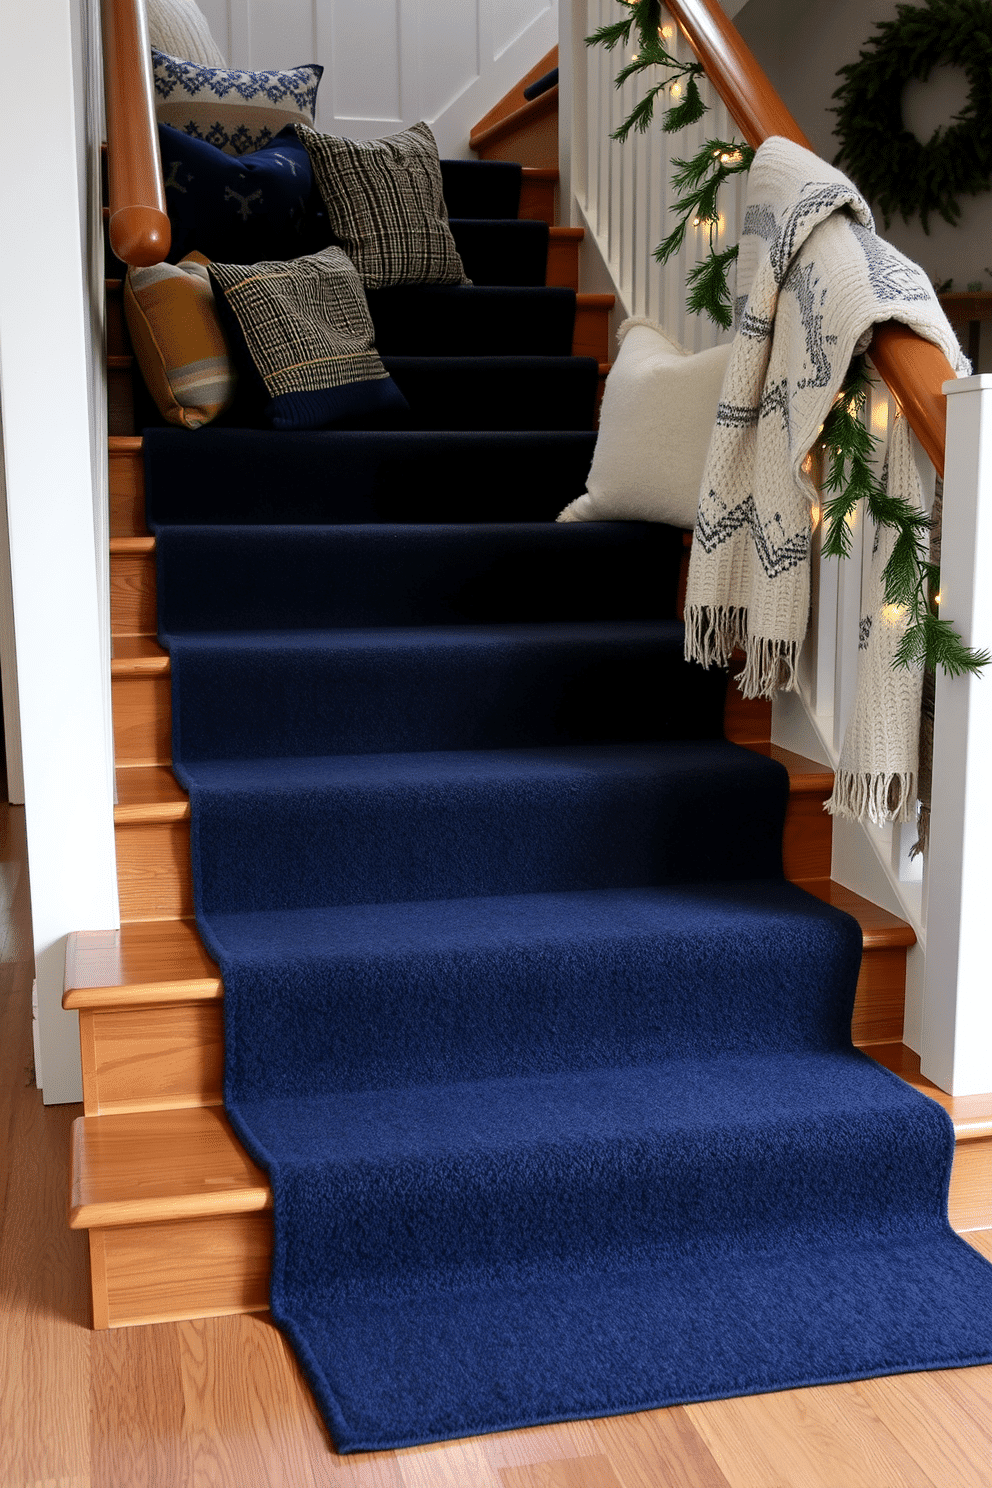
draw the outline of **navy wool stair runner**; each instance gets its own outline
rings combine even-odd
[[[560,370],[563,291],[491,288],[382,294],[373,309],[419,426],[306,435],[150,430],[146,437],[149,521],[157,536],[160,634],[172,657],[175,773],[190,792],[196,915],[225,983],[227,1109],[242,1141],[271,1176],[276,1211],[271,1311],[291,1339],[339,1451],[367,1450],[694,1400],[992,1359],[992,1270],[948,1229],[944,1215],[953,1136],[945,1114],[850,1047],[849,1029],[861,947],[857,924],[783,881],[780,846],[788,783],[777,764],[722,739],[723,678],[684,664],[675,601],[682,534],[639,524],[553,524],[554,514],[582,491],[594,440],[588,372]]]

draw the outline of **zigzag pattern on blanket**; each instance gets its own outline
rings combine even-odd
[[[339,1451],[359,1451],[809,1383],[992,1359],[992,1268],[949,1231],[944,1213],[953,1135],[945,1113],[851,1048],[849,1030],[862,938],[855,922],[782,880],[781,840],[788,785],[781,766],[722,738],[724,675],[685,663],[676,599],[683,533],[659,524],[553,521],[583,491],[595,442],[584,379],[567,373],[550,407],[565,427],[521,430],[519,397],[484,399],[487,428],[441,433],[429,388],[499,384],[486,350],[509,366],[522,298],[544,312],[528,329],[528,351],[555,378],[568,293],[471,289],[385,292],[372,309],[391,356],[422,361],[418,328],[429,321],[434,353],[451,364],[409,399],[432,428],[288,435],[218,428],[196,433],[156,429],[146,435],[148,514],[158,538],[159,625],[172,660],[175,770],[190,792],[197,921],[224,974],[226,1108],[243,1142],[271,1176],[275,1226],[271,1311],[291,1341]]]
[[[748,652],[741,688],[747,697],[765,696],[796,686],[798,658],[808,626],[811,514],[817,494],[804,464],[856,352],[865,350],[875,323],[899,319],[941,347],[953,365],[964,371],[960,348],[924,271],[876,235],[869,208],[851,181],[816,156],[784,139],[771,138],[759,148],[749,175],[747,204],[738,264],[738,324],[701,491],[686,599],[687,656],[707,665],[726,659],[736,644]],[[830,808],[835,814],[880,820],[908,820],[915,809],[916,749],[919,727],[919,678],[904,686],[887,680],[894,645],[879,660],[878,628],[860,671],[858,717],[847,739]],[[889,463],[892,493],[920,505],[920,485],[907,444]],[[875,613],[884,604],[875,576]]]

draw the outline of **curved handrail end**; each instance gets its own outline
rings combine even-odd
[[[147,267],[164,261],[171,245],[171,226],[167,215],[150,206],[128,206],[120,209],[111,216],[109,227],[110,246],[117,258],[130,266]]]

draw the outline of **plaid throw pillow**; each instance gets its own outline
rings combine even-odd
[[[261,412],[265,422],[278,429],[318,429],[407,411],[407,404],[386,371],[374,347],[374,330],[362,287],[352,263],[341,249],[333,245],[317,254],[289,261],[267,262],[248,266],[212,263],[208,268],[234,344],[239,342],[268,399]]]
[[[353,261],[366,288],[380,288],[409,284],[469,284],[448,224],[436,141],[427,123],[419,123],[397,134],[380,140],[360,141],[324,135],[298,123],[296,130],[309,152],[316,180],[327,211],[329,230]]]

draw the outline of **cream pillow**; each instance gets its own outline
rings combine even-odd
[[[558,521],[649,520],[689,529],[695,525],[700,485],[730,351],[727,344],[691,356],[672,343],[653,322],[631,318],[620,327],[618,357],[606,381],[596,446],[585,493],[569,504],[559,516]]]
[[[146,0],[150,43],[153,48],[176,58],[210,67],[224,67],[226,62],[210,31],[207,19],[193,0]]]

